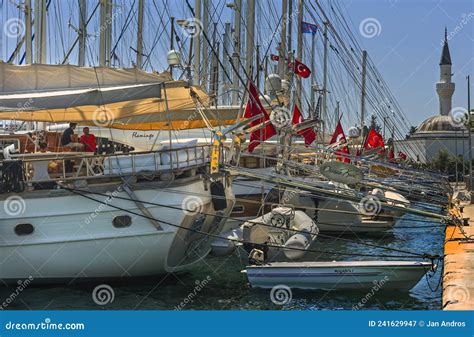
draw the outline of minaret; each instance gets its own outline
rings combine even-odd
[[[436,90],[439,97],[439,109],[440,115],[448,116],[452,108],[452,98],[455,88],[455,84],[450,81],[452,76],[451,69],[452,65],[451,60],[448,43],[447,36],[447,28],[445,28],[445,38],[441,57],[440,64],[440,79],[436,86]]]

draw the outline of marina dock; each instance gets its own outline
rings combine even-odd
[[[474,310],[474,284],[472,281],[474,278],[474,204],[465,203],[462,218],[469,218],[469,226],[464,226],[462,230],[456,226],[449,226],[446,228],[444,252],[445,256],[444,264],[442,306],[443,310]],[[473,238],[468,241],[468,237]]]

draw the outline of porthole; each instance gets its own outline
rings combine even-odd
[[[128,227],[131,225],[132,221],[131,217],[128,215],[120,215],[122,216],[118,216],[114,217],[113,222],[113,226],[117,228],[123,228]]]
[[[20,224],[16,225],[14,230],[16,234],[20,236],[23,235],[28,235],[33,233],[34,231],[34,226],[28,223],[24,223],[26,224]]]
[[[232,211],[233,214],[240,214],[245,212],[245,206],[243,205],[235,205]]]

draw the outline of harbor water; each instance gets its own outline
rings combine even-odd
[[[95,281],[87,283],[39,286],[32,282],[16,295],[14,300],[3,308],[10,310],[21,309],[138,309],[185,310],[211,310],[244,309],[248,310],[287,309],[314,310],[415,309],[441,309],[441,289],[439,285],[442,272],[442,264],[431,278],[423,277],[417,285],[409,292],[388,291],[374,286],[369,292],[337,291],[314,291],[292,290],[292,300],[284,305],[276,305],[271,301],[270,290],[248,288],[245,274],[239,273],[245,266],[245,260],[235,254],[227,257],[210,257],[186,273],[172,274],[144,279],[130,279],[118,282]],[[351,238],[351,240],[420,253],[442,254],[444,231],[443,227],[432,227],[440,224],[435,222],[429,222],[424,218],[406,215],[393,230],[382,235],[369,237],[361,235]],[[373,255],[373,257],[344,256],[313,253],[307,256],[307,260],[361,260],[377,259],[376,255],[395,254],[382,249],[331,238],[319,238],[313,248],[322,251],[330,251],[344,253]],[[94,288],[105,284],[112,288],[113,296],[108,298],[105,305],[97,304],[92,295]],[[16,290],[14,286],[0,288],[2,301],[12,297]]]

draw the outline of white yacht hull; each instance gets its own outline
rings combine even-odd
[[[133,191],[139,200],[156,203],[164,206],[158,206],[142,203],[161,228],[157,229],[148,218],[130,213],[143,214],[135,202],[116,198],[131,198],[125,191],[117,189],[108,193],[110,198],[91,193],[86,196],[102,201],[100,203],[72,193],[41,191],[42,196],[35,195],[35,191],[10,196],[0,203],[0,279],[7,281],[31,277],[36,280],[56,280],[60,279],[129,277],[146,276],[182,270],[197,262],[209,253],[211,238],[195,231],[217,234],[221,232],[223,224],[233,205],[233,197],[230,187],[226,188],[227,209],[215,212],[209,190],[199,178],[193,181],[164,189],[143,188]],[[115,216],[131,216],[131,226],[116,228],[113,224]],[[18,235],[15,231],[18,224],[31,224],[35,230],[31,233]],[[16,200],[21,209],[15,208],[17,214],[6,213]],[[198,212],[188,212],[181,209],[197,207]],[[191,228],[196,231],[177,228],[176,226]],[[110,206],[120,207],[123,211]]]

